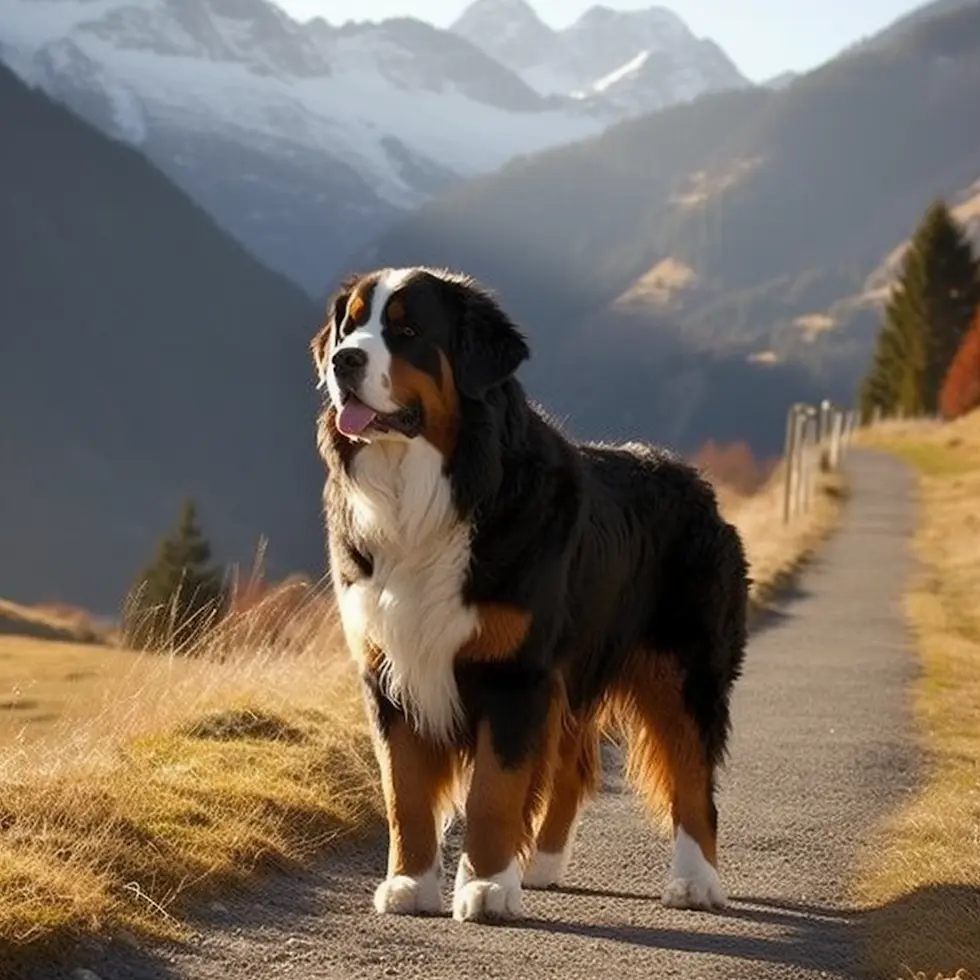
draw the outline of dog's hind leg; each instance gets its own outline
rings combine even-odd
[[[714,800],[714,765],[699,723],[685,701],[682,674],[673,656],[644,651],[636,660],[628,682],[618,691],[619,715],[628,737],[627,775],[655,813],[668,819],[673,831],[673,854],[669,880],[662,894],[662,903],[673,908],[710,909],[725,907],[728,901],[717,872],[717,812]]]
[[[523,877],[524,886],[531,888],[545,888],[560,883],[569,862],[582,805],[597,789],[601,774],[598,733],[592,722],[569,720],[562,735],[557,766],[541,824],[536,835],[536,849]]]

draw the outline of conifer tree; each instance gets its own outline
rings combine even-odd
[[[889,414],[899,410],[909,415],[936,412],[940,389],[953,358],[962,341],[980,297],[980,267],[965,233],[941,200],[927,209],[905,253],[900,276],[887,306],[870,368],[861,385],[860,402],[866,418],[876,405]]]
[[[940,411],[946,419],[953,419],[976,409],[980,408],[980,307],[978,307],[969,329],[947,372],[940,395]]]
[[[139,575],[129,596],[123,619],[123,628],[128,645],[141,649],[172,649],[186,652],[220,616],[226,604],[227,597],[221,571],[210,566],[211,548],[198,523],[196,507],[192,500],[184,500],[178,520],[170,533],[160,541],[155,558]]]

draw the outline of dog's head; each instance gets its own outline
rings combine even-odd
[[[525,339],[489,293],[467,277],[440,270],[416,267],[405,269],[385,269],[347,278],[328,303],[326,320],[310,344],[315,368],[335,412],[335,427],[345,438],[362,441],[425,438],[447,455],[453,447],[459,426],[462,399],[483,399],[492,388],[505,382],[530,354]]]

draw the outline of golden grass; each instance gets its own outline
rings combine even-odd
[[[51,956],[77,936],[88,934],[181,935],[196,902],[270,863],[307,859],[339,836],[355,834],[381,819],[381,800],[359,689],[342,644],[332,605],[322,589],[312,589],[301,607],[276,593],[219,627],[195,657],[160,655],[7,636],[0,646],[0,685],[37,704],[0,730],[0,958]],[[720,490],[724,511],[742,531],[752,565],[754,602],[764,604],[774,585],[786,579],[831,526],[840,500],[839,479],[825,475],[815,509],[787,528],[777,519],[781,500],[778,473],[762,491],[748,498]],[[57,717],[28,719],[30,711]]]
[[[52,733],[60,740],[62,722],[69,717],[74,724],[83,723],[102,713],[113,703],[131,697],[157,678],[159,664],[151,658],[141,658],[129,651],[107,646],[0,633],[0,745],[26,744]]]
[[[862,435],[861,442],[887,449],[910,463],[919,476],[920,517],[915,546],[923,568],[906,595],[906,610],[916,638],[922,669],[914,691],[915,719],[927,766],[922,789],[883,827],[881,848],[869,867],[863,869],[860,897],[868,907],[866,960],[870,972],[878,977],[954,975],[980,977],[980,412],[953,423],[892,423]]]
[[[64,717],[36,739],[10,742],[0,750],[0,965],[23,955],[53,955],[72,938],[86,933],[180,934],[190,902],[247,877],[259,866],[307,858],[339,835],[355,833],[379,818],[380,802],[360,696],[327,598],[316,590],[273,645],[266,642],[270,627],[260,605],[216,633],[198,656],[155,655],[82,647],[67,651],[68,660],[89,655],[102,664],[100,703]],[[229,650],[228,632],[234,636],[237,653]],[[250,639],[249,622],[262,623]],[[51,651],[52,660],[67,652]]]
[[[744,541],[753,581],[750,596],[754,613],[762,611],[798,572],[837,523],[846,495],[845,481],[840,473],[827,472],[818,474],[812,508],[789,524],[782,523],[784,469],[781,463],[758,493],[743,498],[720,489],[719,494],[725,515],[737,526]]]

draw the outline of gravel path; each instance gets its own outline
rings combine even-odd
[[[854,977],[856,925],[845,898],[850,873],[871,827],[911,789],[917,766],[909,735],[906,690],[915,666],[902,623],[901,594],[911,564],[907,543],[912,530],[911,479],[901,464],[878,454],[855,451],[849,461],[854,494],[840,527],[802,578],[800,586],[752,637],[744,676],[735,689],[733,754],[719,790],[721,874],[733,903],[723,914],[673,911],[658,902],[669,864],[669,848],[645,824],[638,806],[611,765],[604,792],[586,812],[566,886],[559,892],[525,892],[526,921],[517,926],[458,924],[449,919],[377,918],[371,911],[371,894],[384,865],[384,845],[336,856],[309,874],[268,878],[250,895],[217,909],[194,945],[154,955],[117,948],[88,950],[78,962],[104,980],[353,980],[357,978],[524,978],[647,977],[723,978]],[[455,865],[454,847],[447,856],[450,881]]]

